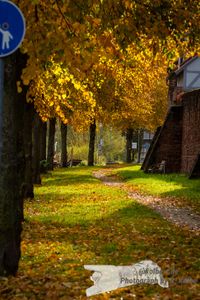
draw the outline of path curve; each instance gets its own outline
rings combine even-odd
[[[168,201],[167,205],[163,201],[164,199],[149,195],[142,195],[142,193],[130,191],[125,183],[118,178],[117,176],[110,174],[111,170],[109,169],[101,169],[101,170],[93,172],[93,176],[101,180],[105,185],[115,187],[120,187],[128,193],[129,197],[133,199],[142,204],[150,207],[160,214],[164,218],[173,223],[179,226],[184,227],[190,230],[200,233],[200,215],[196,214],[193,210],[187,207],[179,207],[175,206],[173,201]]]

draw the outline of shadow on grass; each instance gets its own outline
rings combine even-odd
[[[42,186],[62,186],[78,184],[83,184],[85,183],[90,184],[90,183],[93,184],[94,182],[98,182],[96,178],[91,176],[91,175],[86,174],[85,170],[88,170],[88,168],[85,169],[80,167],[76,167],[74,168],[69,168],[57,169],[53,172],[53,176],[51,173],[49,173],[43,176],[46,179]],[[91,168],[91,172],[97,169],[97,167],[95,168]],[[82,169],[83,170],[83,174],[80,174],[80,170]]]
[[[39,219],[33,221],[27,220],[25,225],[32,228],[31,233],[31,237],[32,241],[43,243],[55,242],[64,243],[70,243],[78,252],[80,256],[82,252],[88,251],[93,253],[90,261],[85,261],[85,263],[94,263],[97,259],[98,263],[113,264],[121,264],[132,263],[138,259],[153,259],[157,261],[164,258],[170,258],[174,262],[182,256],[183,261],[188,252],[182,253],[183,249],[188,244],[192,247],[196,248],[198,244],[198,240],[193,240],[192,245],[188,234],[180,229],[175,228],[158,214],[150,209],[137,203],[133,203],[105,217],[94,220],[90,220],[77,218],[75,223],[70,221],[72,218],[66,215],[65,217],[57,215]]]

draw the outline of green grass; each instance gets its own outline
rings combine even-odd
[[[42,186],[36,187],[35,192],[35,200],[25,203],[25,219],[22,246],[22,257],[17,278],[10,278],[0,286],[1,299],[11,299],[15,300],[22,299],[74,299],[86,299],[85,290],[93,284],[90,278],[91,272],[84,269],[84,264],[130,265],[145,259],[150,259],[158,264],[163,271],[164,277],[171,281],[170,289],[164,289],[159,286],[143,285],[119,289],[109,294],[95,296],[90,299],[132,299],[135,294],[137,299],[196,299],[199,292],[196,282],[199,278],[198,272],[200,264],[198,251],[199,247],[198,236],[185,230],[175,227],[149,208],[142,206],[127,196],[126,192],[119,188],[105,186],[91,175],[95,168],[81,167],[58,169],[51,174],[44,177]],[[177,284],[181,278],[191,278],[195,282],[188,284]],[[174,268],[179,272],[173,277],[170,273]],[[128,170],[121,170],[125,174]]]
[[[194,179],[190,180],[186,175],[182,174],[150,174],[144,173],[141,169],[140,171],[141,166],[137,165],[135,166],[127,166],[123,168],[118,169],[115,173],[122,177],[129,185],[133,186],[137,189],[146,194],[155,195],[161,197],[173,197],[179,199],[183,205],[187,205],[192,207],[196,210],[200,212],[200,179]]]

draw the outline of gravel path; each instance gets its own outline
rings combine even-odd
[[[152,208],[166,219],[175,224],[179,226],[187,228],[190,230],[200,233],[200,215],[197,214],[188,207],[177,207],[173,198],[159,198],[149,195],[147,196],[135,191],[131,191],[117,176],[113,176],[109,175],[111,170],[107,169],[102,169],[93,173],[94,176],[102,181],[106,185],[114,187],[119,187],[126,191],[130,197],[134,199],[140,203],[148,206]]]

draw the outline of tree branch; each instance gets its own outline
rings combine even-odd
[[[74,33],[73,29],[70,23],[67,19],[63,13],[61,8],[59,4],[59,1],[57,0],[55,1],[58,9],[62,17],[71,33],[73,32]]]

